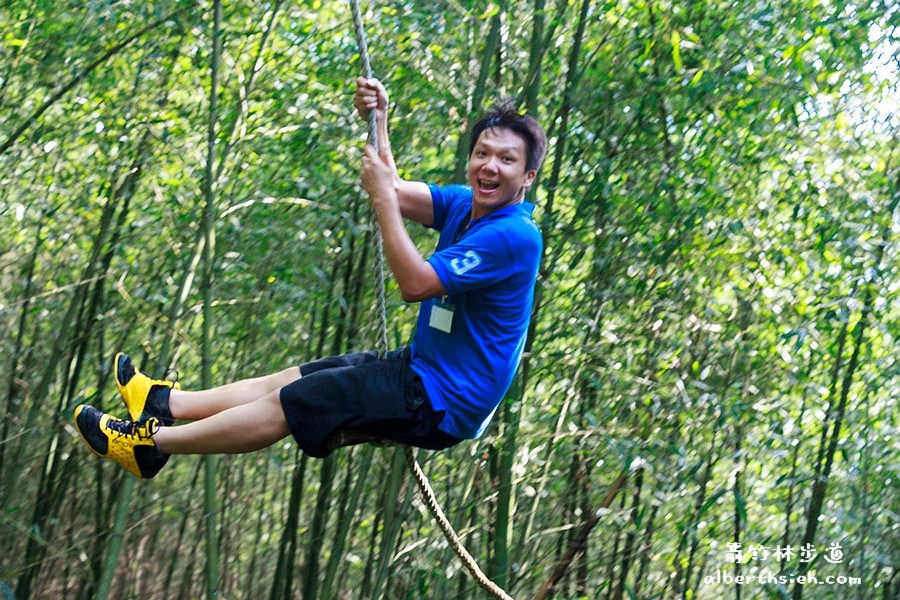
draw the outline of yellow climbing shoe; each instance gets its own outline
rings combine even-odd
[[[94,453],[101,457],[115,461],[136,477],[145,479],[154,477],[166,463],[169,457],[158,449],[153,439],[160,426],[159,420],[153,417],[140,421],[130,421],[117,419],[88,405],[79,405],[74,411],[74,420],[79,432]]]
[[[169,409],[169,395],[172,389],[180,389],[180,385],[176,382],[151,379],[135,368],[129,356],[119,352],[115,358],[115,369],[114,374],[117,387],[132,420],[137,421],[149,417],[156,417],[164,427],[172,424],[174,420]]]

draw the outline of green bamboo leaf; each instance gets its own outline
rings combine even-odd
[[[683,68],[682,60],[680,50],[680,44],[681,38],[680,34],[676,29],[672,33],[672,56],[676,72],[681,72]]]
[[[695,86],[701,80],[703,76],[705,71],[702,68],[697,70],[697,71],[692,78],[690,84],[691,86]]]
[[[701,507],[697,514],[698,518],[702,517],[709,509],[712,506],[725,494],[727,493],[727,489],[721,489],[707,499],[705,503]]]

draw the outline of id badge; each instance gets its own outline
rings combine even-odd
[[[435,302],[432,306],[429,322],[429,326],[445,333],[450,333],[451,329],[454,310],[454,306],[450,304],[443,298],[440,302]]]

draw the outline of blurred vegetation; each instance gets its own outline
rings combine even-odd
[[[551,136],[548,157],[532,196],[546,242],[530,349],[517,382],[485,437],[447,451],[419,456],[447,513],[484,570],[516,597],[532,597],[562,563],[567,569],[553,591],[558,598],[896,598],[900,593],[898,538],[898,262],[900,12],[892,2],[594,0],[364,2],[373,69],[391,94],[391,140],[403,177],[444,184],[455,182],[469,116],[501,97],[514,96],[543,122]],[[0,596],[14,598],[369,598],[476,598],[482,595],[451,553],[390,449],[344,448],[323,462],[303,459],[290,440],[253,455],[220,458],[216,466],[218,581],[207,583],[201,460],[179,456],[153,482],[139,482],[85,450],[71,424],[71,409],[82,401],[123,413],[109,372],[115,351],[126,351],[155,376],[177,376],[187,388],[201,385],[202,233],[208,122],[216,123],[212,160],[215,239],[211,285],[211,378],[218,383],[272,371],[319,355],[373,347],[376,337],[372,233],[357,175],[365,127],[352,110],[353,83],[360,71],[348,4],[328,1],[225,3],[216,110],[210,111],[212,3],[8,0],[0,6],[0,377]],[[396,346],[410,339],[416,313],[389,284],[389,337]],[[800,585],[800,576],[859,578],[859,584]],[[413,235],[426,255],[436,238],[417,227]],[[740,584],[721,578],[767,574],[776,579]]]

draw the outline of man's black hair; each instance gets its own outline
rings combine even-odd
[[[498,128],[507,129],[521,136],[526,141],[526,171],[539,169],[544,159],[547,143],[546,135],[543,129],[535,119],[529,115],[519,113],[515,106],[513,100],[506,100],[496,105],[476,122],[472,129],[469,147],[469,155],[470,157],[479,137],[484,130],[491,128]]]

